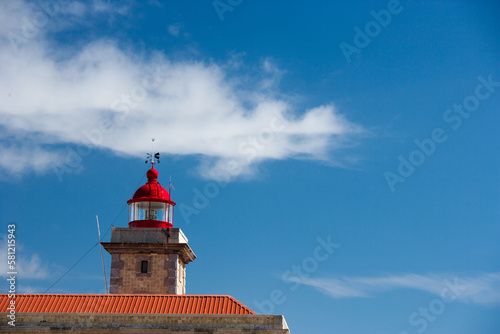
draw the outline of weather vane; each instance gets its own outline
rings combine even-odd
[[[154,164],[155,162],[160,163],[160,152],[154,153],[154,144],[155,138],[152,138],[152,149],[151,153],[147,153],[147,157],[145,163],[151,163],[152,167],[154,167]]]

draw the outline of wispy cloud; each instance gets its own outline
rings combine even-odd
[[[127,15],[132,6],[130,1],[110,1],[94,0],[90,5],[95,12],[99,12],[107,14],[111,14],[116,13],[120,15]]]
[[[169,34],[175,37],[179,37],[179,34],[181,29],[181,25],[178,23],[174,24],[172,24],[168,26],[168,30]]]
[[[456,290],[457,291],[454,295],[458,301],[467,303],[469,302],[479,304],[500,304],[500,272],[484,273],[473,276],[464,276],[449,274],[428,274],[424,275],[408,274],[374,277],[352,277],[330,278],[304,278],[292,277],[288,280],[296,282],[316,288],[321,292],[333,298],[372,297],[385,291],[397,289],[411,289],[423,291],[436,295],[441,296],[444,289]]]
[[[23,248],[22,244],[17,243],[15,246],[16,251],[15,266],[16,276],[24,280],[34,279],[37,280],[41,280],[53,277],[55,273],[56,275],[62,270],[57,266],[43,261],[37,253],[27,253]],[[13,271],[8,268],[8,261],[0,261],[0,277],[6,277],[8,272]],[[2,245],[1,249],[3,254],[7,254],[7,235],[2,236]]]
[[[21,257],[18,262],[18,277],[25,279],[44,279],[49,277],[50,273],[48,267],[42,263],[41,259],[38,254],[35,253],[30,256],[25,258]]]
[[[251,175],[259,163],[267,160],[300,159],[333,160],[331,153],[354,139],[363,131],[362,127],[347,120],[331,102],[305,110],[295,110],[294,99],[279,92],[278,84],[283,72],[267,59],[263,61],[260,74],[241,73],[241,68],[237,69],[210,61],[172,60],[160,52],[149,54],[140,54],[119,47],[117,41],[110,39],[91,40],[85,45],[61,45],[59,41],[50,40],[41,27],[34,38],[13,40],[12,35],[22,36],[23,18],[32,18],[34,12],[42,10],[21,2],[13,5],[8,2],[0,2],[0,126],[0,175],[19,175],[26,171],[50,171],[53,163],[67,163],[66,145],[81,145],[109,151],[119,155],[142,157],[151,137],[155,137],[156,148],[166,154],[201,156],[200,174],[212,179],[218,170],[231,163],[239,164],[238,175]],[[115,11],[125,16],[127,9],[96,0],[92,5],[78,6],[63,14],[88,18],[104,11]],[[69,29],[65,20],[47,16],[53,30]],[[31,161],[25,164],[16,164],[11,160],[13,150],[20,161]],[[340,165],[342,159],[337,151],[335,162]],[[272,131],[272,121],[279,131]]]

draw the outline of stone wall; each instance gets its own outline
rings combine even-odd
[[[279,315],[184,315],[162,314],[113,314],[53,313],[21,313],[16,315],[16,326],[12,327],[4,323],[0,324],[0,332],[9,333],[138,333],[164,333],[191,334],[198,333],[237,334],[241,333],[252,334],[290,334],[283,316]]]

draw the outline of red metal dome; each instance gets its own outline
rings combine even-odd
[[[129,227],[144,227],[165,228],[169,228],[173,226],[172,222],[173,216],[173,207],[176,203],[171,200],[169,192],[164,188],[160,184],[157,180],[158,176],[158,171],[152,168],[147,173],[148,181],[146,184],[137,189],[132,198],[127,203],[129,206]]]
[[[161,200],[168,201],[166,202],[171,202],[170,193],[164,188],[163,188],[157,180],[159,174],[158,171],[152,168],[147,172],[148,181],[146,184],[137,189],[132,198],[132,199],[127,202],[129,204],[138,200],[147,200],[152,199],[156,201]]]

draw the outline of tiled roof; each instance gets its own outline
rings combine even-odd
[[[78,294],[15,294],[15,307],[16,313],[131,313],[142,314],[146,313],[155,314],[256,314],[254,312],[231,296],[223,295],[142,295]],[[7,312],[7,308],[10,301],[7,294],[0,294],[0,312]]]

